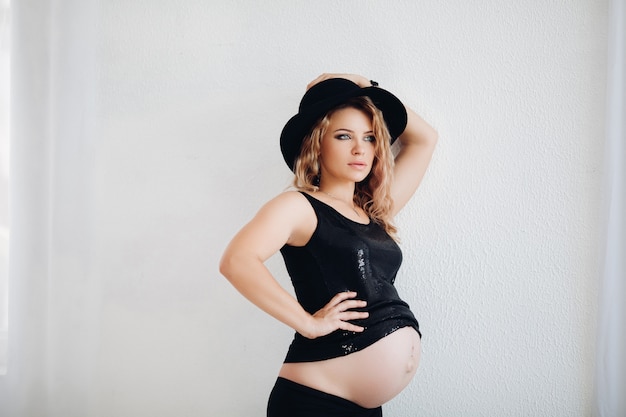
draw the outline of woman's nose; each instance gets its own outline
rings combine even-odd
[[[364,152],[364,148],[363,143],[359,140],[358,140],[354,142],[353,150],[353,154],[358,155],[363,154]]]

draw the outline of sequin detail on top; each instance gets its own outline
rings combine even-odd
[[[364,252],[362,248],[357,251],[358,261],[358,266],[361,278],[366,280],[365,273],[365,267],[364,269],[365,264],[364,255],[363,257]]]
[[[363,349],[400,328],[410,326],[419,331],[419,325],[406,303],[401,300],[393,284],[402,260],[402,254],[396,242],[376,223],[363,224],[355,222],[343,216],[333,208],[306,193],[302,193],[314,209],[317,219],[317,226],[309,242],[301,247],[285,245],[281,251],[299,302],[312,315],[325,305],[337,293],[345,291],[357,291],[357,299],[366,301],[367,305],[362,311],[368,311],[370,317],[352,322],[366,329],[362,332],[353,332],[338,330],[328,335],[314,339],[308,339],[296,333],[284,362],[303,362],[323,360],[350,354]]]

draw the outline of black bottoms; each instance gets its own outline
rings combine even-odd
[[[278,378],[268,400],[267,417],[382,417],[382,407],[379,407],[371,409],[362,407],[346,399],[311,388],[294,382],[278,376]]]

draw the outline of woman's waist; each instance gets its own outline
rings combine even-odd
[[[368,318],[351,321],[355,324],[363,327],[367,329],[387,328],[392,329],[394,321],[398,321],[402,323],[414,323],[417,330],[417,321],[408,304],[399,299],[394,300],[387,300],[375,302],[369,302],[365,308],[358,311],[368,311]]]
[[[313,339],[309,339],[296,333],[288,351],[285,362],[303,362],[324,360],[347,355],[364,349],[397,330],[403,327],[411,327],[417,331],[420,336],[418,322],[406,304],[402,305],[388,305],[384,308],[375,308],[367,310],[370,314],[367,319],[353,321],[353,323],[364,328],[363,332],[357,332],[338,330],[328,335]]]
[[[421,336],[419,332],[419,326],[414,317],[396,317],[365,324],[365,329],[361,332],[355,332],[339,330],[325,336],[313,339],[309,339],[297,333],[295,335],[286,355],[285,362],[309,362],[325,360],[349,355],[361,351],[398,330],[405,327],[411,327]]]
[[[384,336],[365,348],[346,355],[323,360],[302,362],[286,362],[281,369],[280,376],[310,387],[346,398],[366,407],[375,407],[389,400],[403,389],[413,376],[418,365],[420,356],[420,337],[416,329],[411,326],[403,326]]]

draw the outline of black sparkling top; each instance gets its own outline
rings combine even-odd
[[[361,224],[344,217],[332,207],[303,192],[317,215],[317,226],[308,243],[301,247],[285,245],[281,251],[298,300],[307,312],[313,314],[325,305],[339,292],[356,291],[357,299],[366,301],[367,305],[363,310],[369,312],[369,317],[352,322],[366,329],[362,332],[338,330],[325,336],[309,340],[297,332],[284,362],[306,362],[323,360],[343,356],[363,349],[400,328],[410,326],[419,331],[419,326],[407,303],[401,300],[393,284],[402,260],[402,253],[395,241],[379,225],[372,221],[368,224]]]

